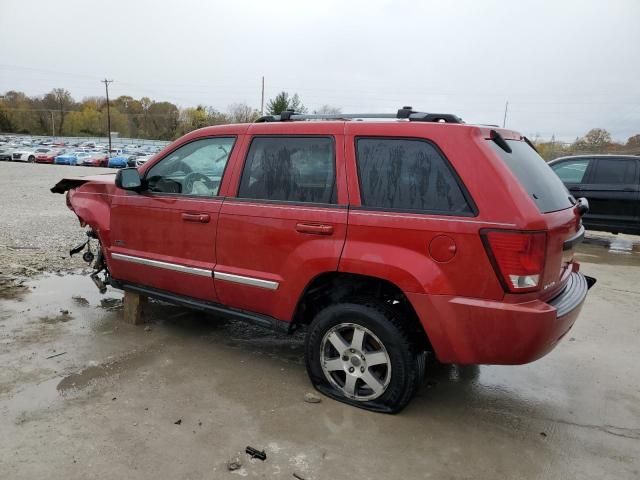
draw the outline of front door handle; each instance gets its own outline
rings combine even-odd
[[[581,191],[582,189],[582,187],[577,186],[576,186],[569,187],[569,190],[572,191]]]
[[[200,223],[209,223],[210,219],[210,215],[209,214],[197,213],[182,213],[182,219],[183,221]]]
[[[297,223],[296,227],[296,231],[303,233],[321,235],[331,235],[334,229],[332,225],[321,224]]]

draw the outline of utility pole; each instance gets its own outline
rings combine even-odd
[[[108,131],[109,149],[109,154],[111,153],[112,145],[111,138],[110,109],[109,98],[108,85],[114,81],[112,80],[107,80],[106,78],[101,82],[105,84],[106,97],[107,111]]]
[[[261,99],[261,115],[264,115],[264,76],[262,76],[262,80]]]
[[[507,101],[506,101],[504,114],[503,123],[503,128],[507,127],[506,126],[506,121],[507,117],[508,109],[509,102]]]
[[[55,131],[54,120],[54,116],[53,111],[50,111],[51,116],[52,130],[52,137],[55,137]]]

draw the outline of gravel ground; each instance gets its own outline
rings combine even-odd
[[[70,259],[69,252],[70,248],[86,239],[75,215],[67,208],[64,195],[50,193],[49,189],[60,179],[67,176],[81,176],[114,171],[110,169],[6,162],[1,162],[0,166],[2,173],[0,195],[0,284],[14,282],[41,272],[59,273],[85,268],[85,263],[77,256]]]
[[[145,327],[122,323],[121,292],[110,289],[102,296],[86,276],[67,273],[83,266],[81,260],[68,260],[68,248],[84,236],[62,196],[47,191],[61,176],[94,174],[98,169],[0,163],[0,269],[7,278],[25,284],[0,296],[0,480],[54,479],[178,479],[265,478],[318,480],[325,479],[615,479],[640,478],[640,321],[640,238],[590,233],[577,252],[582,271],[597,278],[575,326],[551,355],[525,366],[475,366],[429,365],[426,381],[413,401],[402,413],[392,416],[368,412],[322,397],[319,404],[304,400],[312,390],[304,370],[302,338],[279,335],[222,318],[214,318],[152,301],[145,311]],[[267,452],[266,461],[252,459],[243,452],[248,445]]]

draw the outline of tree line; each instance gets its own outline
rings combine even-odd
[[[583,154],[627,154],[640,155],[640,133],[631,136],[624,142],[617,142],[613,140],[611,134],[606,130],[602,128],[593,128],[587,132],[584,136],[578,137],[572,142],[557,142],[553,136],[550,140],[543,140],[538,138],[533,140],[535,146],[539,153],[545,160],[549,160],[563,156]]]
[[[30,96],[18,91],[9,91],[0,96],[0,132],[39,135],[82,136],[104,136],[107,132],[107,106],[105,97],[87,97],[77,102],[67,89],[57,88],[42,96]],[[120,137],[171,140],[197,128],[221,124],[254,122],[260,115],[260,111],[244,103],[232,103],[224,112],[205,105],[181,108],[171,102],[151,100],[148,96],[137,99],[124,95],[110,100],[111,131],[119,133]],[[297,93],[290,96],[287,92],[281,92],[267,103],[266,114],[276,115],[287,109],[303,112],[308,112]],[[313,113],[339,113],[340,109],[326,105]]]
[[[39,135],[82,136],[104,136],[107,132],[107,116],[106,99],[102,97],[88,97],[76,102],[68,90],[61,88],[56,88],[42,96],[28,96],[22,92],[10,91],[0,96],[0,132]],[[110,101],[111,130],[119,133],[121,137],[172,140],[192,130],[206,126],[231,123],[245,123],[254,121],[261,115],[258,110],[244,103],[233,103],[224,111],[203,105],[181,108],[171,102],[151,100],[148,96],[138,99],[124,95]],[[629,137],[626,142],[615,142],[608,131],[601,128],[595,128],[570,143],[537,138],[532,140],[542,157],[548,160],[561,156],[583,153],[623,153],[640,154],[640,133]],[[276,115],[287,109],[306,114],[308,110],[297,93],[291,95],[283,91],[268,101],[265,114]],[[340,108],[324,105],[312,113],[341,114]]]

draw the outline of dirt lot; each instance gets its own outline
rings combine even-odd
[[[468,367],[442,366],[432,368],[416,400],[399,415],[391,416],[367,412],[323,398],[321,403],[306,403],[302,397],[311,390],[302,361],[302,338],[280,336],[225,319],[208,318],[174,307],[153,303],[146,328],[121,323],[120,291],[100,295],[87,277],[70,273],[83,265],[66,257],[69,246],[84,237],[62,196],[47,191],[63,175],[97,173],[87,168],[1,163],[0,190],[0,478],[13,480],[41,478],[88,479],[160,479],[275,478],[334,479],[449,478],[494,479],[640,478],[640,348],[640,238],[592,233],[580,250],[583,271],[598,278],[577,324],[558,348],[543,360],[521,367]],[[226,462],[249,445],[266,450],[267,461],[252,460],[240,453],[241,468],[229,473]]]

